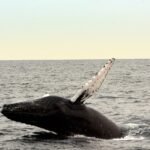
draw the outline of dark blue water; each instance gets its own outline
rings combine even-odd
[[[124,138],[120,139],[105,140],[78,135],[67,139],[55,139],[51,138],[47,131],[39,128],[11,121],[6,118],[0,113],[0,149],[27,150],[46,150],[51,149],[56,150],[60,149],[69,150],[78,150],[83,149],[89,150],[94,149],[109,150],[113,149],[118,150],[149,150],[150,148],[150,74],[150,60],[117,60],[112,68],[98,93],[88,100],[87,101],[87,105],[96,109],[115,122],[120,126],[126,128],[128,132]],[[0,109],[3,104],[29,100],[41,97],[45,94],[56,95],[64,97],[71,98],[82,85],[84,83],[89,79],[102,67],[106,60],[82,60],[74,61],[67,60],[63,61],[0,61]]]

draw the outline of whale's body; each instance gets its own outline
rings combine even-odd
[[[4,105],[2,112],[5,116],[12,120],[32,125],[37,126],[56,133],[57,134],[61,136],[67,136],[71,135],[80,134],[88,136],[93,136],[95,137],[108,139],[121,137],[122,135],[120,128],[114,123],[108,119],[103,115],[97,111],[89,107],[88,107],[84,104],[76,104],[67,99],[55,96],[49,96],[47,97],[43,97],[43,98],[31,101],[23,102],[12,104]]]
[[[65,136],[71,135],[80,134],[88,136],[93,136],[95,137],[108,139],[121,137],[122,135],[120,128],[114,123],[108,119],[103,115],[97,111],[85,105],[84,101],[95,93],[100,87],[109,71],[112,66],[115,59],[110,59],[94,77],[90,80],[73,96],[71,100],[55,96],[49,96],[34,100],[30,101],[17,103],[13,104],[4,105],[2,111],[3,114],[8,118],[12,120],[32,125],[54,132],[58,135]]]

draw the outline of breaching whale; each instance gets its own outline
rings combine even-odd
[[[5,104],[2,109],[2,114],[8,118],[12,120],[43,128],[52,132],[53,132],[59,136],[68,136],[78,134],[94,137],[107,139],[114,138],[118,138],[122,136],[122,132],[120,128],[113,122],[107,118],[99,112],[85,105],[84,101],[95,93],[99,88],[106,77],[106,76],[113,64],[115,59],[113,58],[108,61],[102,68],[101,70],[97,72],[95,76],[84,85],[71,99],[68,99],[56,96],[48,96],[40,98],[39,99],[11,104]]]

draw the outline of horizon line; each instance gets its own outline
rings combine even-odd
[[[79,60],[105,60],[109,59],[114,58],[118,60],[145,60],[150,59],[150,58],[121,58],[109,57],[107,58],[84,58],[80,59],[82,58],[77,58],[71,59],[71,58],[57,59],[0,59],[0,61],[45,61],[43,60],[48,61],[57,61],[70,60],[74,61]]]

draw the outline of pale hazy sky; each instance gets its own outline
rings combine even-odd
[[[119,58],[150,58],[150,0],[0,0],[0,60],[5,59],[93,59],[97,58],[98,59],[114,57]]]

